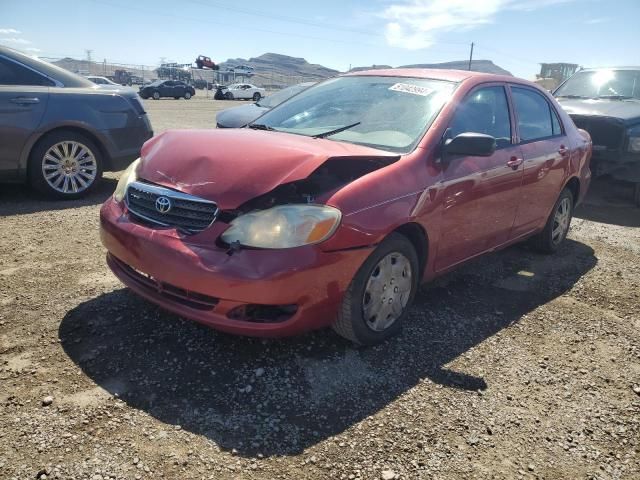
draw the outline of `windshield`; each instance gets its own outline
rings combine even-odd
[[[310,88],[263,115],[258,122],[264,128],[308,136],[323,136],[327,132],[349,127],[330,135],[329,139],[370,146],[395,152],[407,152],[412,150],[419,141],[455,88],[455,83],[428,79],[374,76],[348,76],[332,79]]]
[[[256,103],[259,107],[272,108],[282,103],[286,100],[290,98],[313,85],[313,83],[308,83],[308,82],[289,87],[268,96],[257,102]]]
[[[575,74],[553,93],[557,97],[603,98],[612,97],[626,97],[640,99],[640,70],[614,70],[604,69],[602,70],[592,70],[579,72]]]

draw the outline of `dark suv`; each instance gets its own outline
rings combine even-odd
[[[607,174],[616,179],[635,183],[635,203],[640,207],[640,67],[614,67],[616,68],[585,69],[576,73],[554,91],[554,95],[560,104],[569,114],[577,126],[589,132],[593,141],[593,152],[591,168],[595,177]]]
[[[156,100],[166,97],[172,97],[176,99],[182,98],[189,100],[195,93],[195,89],[191,86],[181,81],[175,80],[157,80],[139,89],[139,94],[143,99],[152,98]]]
[[[135,92],[128,90],[105,90],[86,79],[43,61],[29,57],[9,48],[0,47],[0,181],[21,182],[28,180],[32,186],[44,193],[60,198],[77,198],[86,194],[95,187],[101,178],[103,170],[121,171],[138,157],[142,144],[153,135],[150,123],[142,105]]]

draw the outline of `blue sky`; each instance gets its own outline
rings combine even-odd
[[[132,64],[157,65],[161,57],[181,63],[192,62],[198,54],[210,55],[215,62],[240,57],[245,58],[271,52],[306,58],[310,62],[342,70],[355,66],[378,64],[399,65],[413,63],[431,63],[469,58],[469,43],[476,42],[474,58],[491,60],[519,76],[532,79],[539,70],[539,62],[568,62],[588,66],[640,65],[640,0],[370,0],[272,1],[184,0],[0,0],[0,44],[45,57],[85,57],[85,49],[91,49],[93,59]]]

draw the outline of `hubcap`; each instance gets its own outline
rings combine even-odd
[[[365,322],[372,330],[380,332],[390,327],[402,314],[411,294],[412,286],[412,277],[411,264],[405,256],[397,252],[392,252],[381,259],[372,272],[365,288],[362,304]]]
[[[567,198],[563,198],[559,204],[554,217],[554,222],[552,232],[552,241],[555,246],[562,241],[568,230],[571,216],[571,201]]]
[[[42,172],[45,180],[51,188],[58,192],[66,194],[79,193],[87,189],[94,183],[97,173],[97,162],[94,155],[88,147],[76,141],[64,141],[53,145],[45,154],[42,161]]]

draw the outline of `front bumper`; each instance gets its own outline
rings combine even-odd
[[[634,182],[640,182],[640,153],[622,152],[618,150],[594,149],[592,154],[591,167],[595,177],[598,177],[607,174],[618,180]]]
[[[334,320],[345,292],[355,274],[373,248],[325,252],[315,245],[283,250],[242,249],[230,255],[223,249],[215,246],[215,240],[226,227],[221,221],[200,234],[185,237],[172,229],[160,230],[132,222],[121,205],[110,198],[101,209],[101,240],[109,252],[108,263],[113,272],[125,285],[152,302],[181,316],[230,333],[255,336],[287,336],[330,325]],[[235,318],[233,312],[245,305],[296,305],[295,313],[282,321],[251,321]],[[146,279],[139,271],[152,277]],[[190,296],[197,301],[189,301]]]

